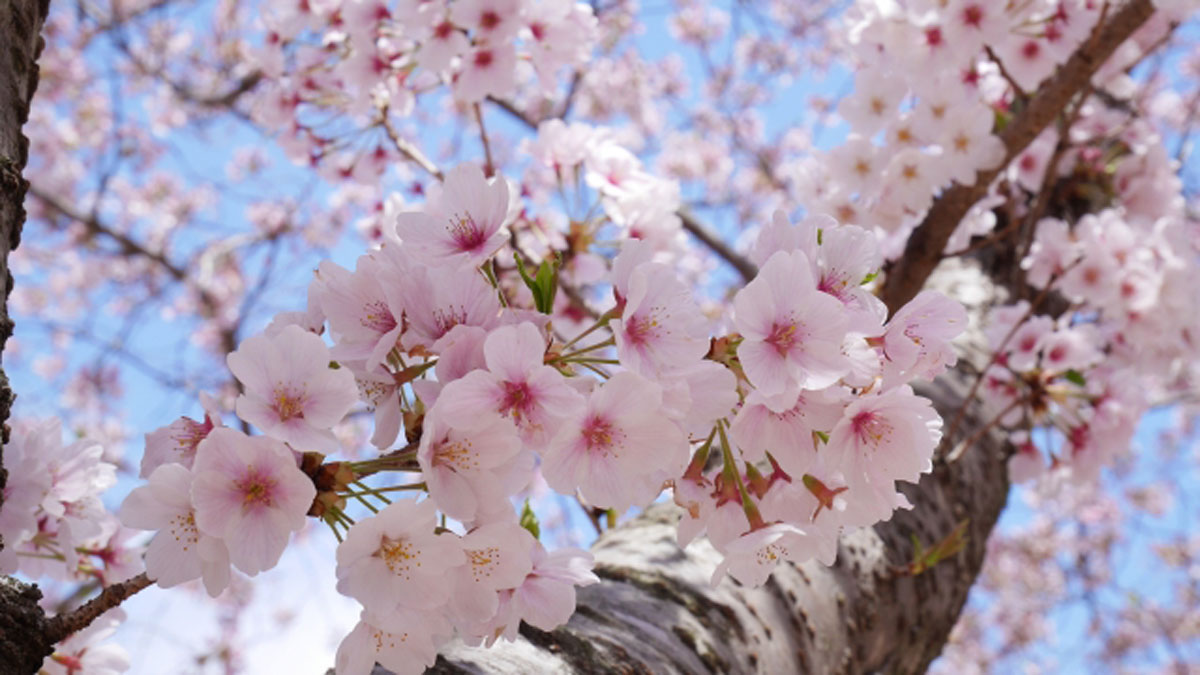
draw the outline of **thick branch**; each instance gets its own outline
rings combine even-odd
[[[0,277],[3,281],[3,293],[0,297],[0,352],[13,331],[13,323],[7,313],[7,300],[13,281],[7,263],[8,254],[18,246],[25,217],[23,202],[29,183],[21,176],[27,162],[28,142],[21,130],[28,118],[30,102],[38,83],[38,68],[36,60],[44,45],[40,32],[48,11],[48,0],[10,0],[0,5],[0,77]],[[7,443],[9,439],[7,423],[15,396],[2,369],[0,371],[0,442]],[[7,477],[0,455],[0,503]]]
[[[38,83],[39,70],[36,61],[44,45],[40,33],[49,8],[47,0],[7,0],[0,4],[0,277],[3,281],[3,292],[0,296],[0,353],[15,327],[7,312],[7,299],[14,282],[7,264],[8,254],[19,245],[25,214],[23,203],[28,185],[22,174],[27,162],[28,142],[21,130],[28,118],[30,102]],[[8,578],[0,578],[0,672],[35,672],[51,647],[39,640],[45,622],[38,602],[40,595],[37,589]],[[0,453],[9,440],[8,420],[15,396],[2,369],[0,369]],[[0,502],[8,476],[0,457]]]
[[[1066,107],[1072,98],[1087,87],[1092,76],[1117,48],[1154,13],[1152,0],[1131,0],[1102,25],[1097,26],[1093,34],[1039,90],[1024,109],[1011,121],[1000,135],[1006,149],[1005,160],[998,168],[977,173],[975,184],[969,187],[955,185],[947,189],[936,199],[923,220],[910,235],[903,255],[888,272],[882,296],[892,313],[916,296],[938,262],[950,237],[970,208],[986,194],[988,187],[1002,169],[1028,146]]]

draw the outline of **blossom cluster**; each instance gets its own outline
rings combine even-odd
[[[0,574],[22,573],[32,578],[47,577],[64,581],[90,578],[106,584],[121,581],[141,572],[140,549],[126,541],[134,532],[123,527],[115,516],[107,511],[100,495],[117,482],[117,467],[98,442],[84,439],[64,445],[61,423],[58,419],[22,420],[14,426],[11,442],[5,445],[5,464],[10,476],[4,488],[4,508],[0,513],[0,536],[4,544],[0,554]]]
[[[596,17],[588,4],[565,0],[439,0],[415,3],[389,3],[379,0],[331,1],[281,4],[263,18],[268,28],[266,41],[253,57],[273,84],[259,99],[254,119],[269,127],[284,124],[285,145],[298,161],[324,155],[328,141],[317,125],[302,122],[301,110],[345,109],[364,119],[411,114],[417,98],[447,84],[457,102],[476,104],[488,97],[507,98],[521,83],[529,83],[539,90],[551,90],[564,69],[585,63],[598,37]]]
[[[147,574],[165,587],[199,576],[214,595],[229,581],[230,565],[250,575],[272,567],[308,513],[328,522],[338,536],[338,590],[363,604],[362,620],[339,651],[339,673],[365,673],[374,660],[402,671],[433,662],[438,647],[454,635],[475,643],[513,636],[520,619],[550,630],[574,611],[574,586],[594,582],[588,554],[570,549],[548,553],[519,519],[510,500],[540,473],[551,488],[616,514],[652,503],[668,487],[687,511],[680,533],[684,544],[704,529],[725,558],[712,580],[729,573],[746,583],[761,583],[780,559],[832,561],[841,529],[869,525],[908,505],[894,484],[929,471],[942,422],[928,401],[912,393],[909,381],[933,378],[956,359],[948,343],[966,327],[963,307],[934,292],[925,292],[891,318],[869,288],[883,260],[873,233],[823,217],[792,224],[781,214],[763,231],[753,253],[760,274],[734,297],[730,333],[713,339],[708,320],[673,267],[656,260],[654,243],[633,238],[624,243],[604,278],[612,298],[589,326],[570,338],[555,327],[576,325],[554,299],[561,281],[549,259],[531,276],[519,255],[513,267],[507,227],[517,209],[506,181],[468,163],[450,170],[419,212],[402,213],[380,247],[361,255],[353,271],[323,262],[310,284],[308,310],[284,314],[228,356],[229,367],[242,386],[235,413],[263,433],[252,437],[221,425],[215,410],[202,422],[183,420],[147,436],[147,483],[130,494],[121,511],[127,525],[159,530],[146,556]],[[360,404],[374,411],[376,460],[325,463],[325,455],[340,450],[331,429]],[[383,506],[357,522],[346,513],[347,498]],[[364,480],[386,474],[419,474],[418,481],[373,487]],[[423,500],[385,496],[398,490],[428,493]],[[707,467],[718,454],[724,460],[715,475]]]
[[[846,142],[833,149],[795,162],[789,170],[800,187],[801,200],[817,212],[834,213],[840,221],[880,228],[887,257],[898,257],[908,236],[941,190],[951,184],[974,186],[978,173],[1000,168],[1007,155],[997,133],[1024,98],[1035,90],[1089,37],[1103,11],[1104,4],[1084,1],[1001,3],[958,0],[947,3],[859,3],[847,14],[847,39],[858,65],[853,91],[836,108],[851,130]],[[1054,145],[1053,127],[1010,167],[1008,173],[1037,193]],[[987,196],[961,222],[947,249],[958,252],[972,236],[989,233],[997,221],[991,209],[1002,200],[991,185]],[[1132,86],[1123,66],[1138,62],[1144,52],[1137,41],[1130,41],[1092,80],[1119,93]],[[1141,33],[1165,31],[1168,13],[1162,12]]]

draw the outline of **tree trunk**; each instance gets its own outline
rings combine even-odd
[[[28,117],[30,103],[38,82],[37,58],[44,44],[40,34],[49,9],[49,0],[0,0],[0,277],[4,282],[3,293],[0,297],[0,352],[13,331],[13,323],[7,313],[7,299],[14,283],[7,262],[8,253],[17,247],[25,218],[23,203],[28,184],[21,175],[27,162],[28,142],[21,130]],[[46,620],[37,602],[41,595],[36,588],[8,578],[0,578],[0,672],[36,672],[53,647],[46,634]],[[0,507],[3,507],[3,490],[9,476],[3,466],[3,445],[9,441],[9,429],[7,423],[15,396],[0,366]]]
[[[922,672],[940,652],[982,565],[988,536],[1005,505],[1008,488],[1006,461],[1009,452],[1000,433],[986,434],[954,462],[943,459],[951,443],[943,442],[931,472],[917,485],[901,484],[914,509],[895,513],[891,520],[843,537],[834,566],[782,564],[764,586],[752,590],[727,578],[714,590],[708,581],[721,556],[703,539],[684,551],[674,543],[677,508],[659,504],[629,523],[604,534],[593,548],[602,583],[579,590],[578,610],[567,625],[549,633],[523,624],[519,641],[481,650],[455,645],[445,649],[431,673],[799,673]],[[977,327],[984,306],[975,306],[967,353],[956,368],[919,392],[931,398],[947,423],[954,418],[988,352]],[[915,577],[902,571],[913,558],[913,536],[927,547],[943,540],[961,520],[969,520],[964,550]],[[952,286],[992,287],[975,268],[952,263],[958,268],[936,273],[932,285],[961,298]],[[972,405],[954,441],[969,436],[986,423]]]

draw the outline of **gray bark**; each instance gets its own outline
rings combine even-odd
[[[0,0],[0,277],[4,284],[0,302],[0,352],[13,331],[13,323],[7,313],[7,301],[13,282],[7,263],[8,253],[17,247],[25,218],[23,203],[28,184],[22,176],[28,153],[28,141],[22,133],[22,127],[28,117],[29,106],[38,82],[37,58],[44,44],[40,32],[48,12],[49,0]],[[37,602],[41,593],[35,588],[7,578],[0,578],[0,673],[35,672],[52,648],[45,631],[45,619]],[[2,464],[2,448],[9,440],[8,420],[15,397],[0,366],[0,508],[8,475]]]

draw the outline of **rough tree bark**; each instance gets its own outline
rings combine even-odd
[[[40,32],[48,12],[49,0],[0,0],[0,279],[4,279],[4,290],[0,298],[0,352],[13,331],[13,323],[7,314],[7,301],[13,282],[7,263],[8,253],[18,246],[25,217],[23,203],[28,184],[22,176],[28,153],[28,142],[22,131],[38,81],[37,59],[44,44]],[[0,578],[0,672],[35,672],[53,646],[46,634],[46,621],[37,601],[41,597],[37,589],[8,578]],[[8,475],[2,464],[2,448],[9,440],[8,420],[15,396],[1,367],[0,370],[0,508]]]

